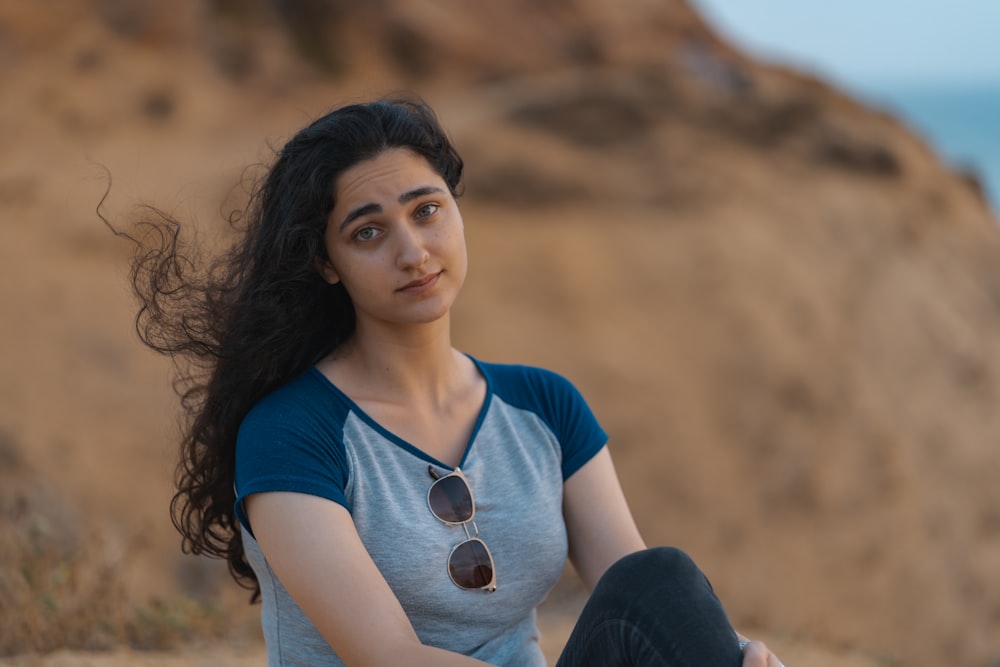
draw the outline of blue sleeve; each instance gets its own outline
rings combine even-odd
[[[350,509],[345,492],[350,473],[342,438],[343,420],[336,409],[331,411],[330,401],[319,401],[316,395],[324,390],[308,374],[267,397],[255,406],[243,421],[237,436],[235,469],[236,515],[243,526],[253,535],[243,504],[246,497],[256,493],[283,491],[297,492],[326,498]]]
[[[505,366],[481,364],[493,377],[496,392],[513,405],[534,411],[555,435],[561,447],[563,481],[567,480],[607,444],[608,437],[583,397],[574,385],[563,376],[548,370],[524,366]]]

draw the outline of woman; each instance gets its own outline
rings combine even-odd
[[[711,665],[775,667],[781,664],[762,642],[747,642],[733,632],[706,579],[683,553],[670,548],[647,549],[628,510],[600,427],[581,397],[565,379],[541,369],[483,363],[452,348],[449,313],[466,277],[467,257],[458,197],[463,164],[428,107],[417,101],[398,100],[348,106],[327,114],[292,137],[252,196],[241,240],[195,281],[171,220],[151,223],[161,241],[138,256],[132,278],[142,302],[138,326],[147,345],[190,363],[183,403],[189,414],[172,513],[189,551],[227,558],[235,579],[259,592],[270,665],[543,665],[534,612],[558,578],[568,557],[592,593],[558,665]]]

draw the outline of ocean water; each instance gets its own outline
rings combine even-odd
[[[995,212],[1000,213],[1000,83],[959,85],[899,84],[860,87],[857,94],[871,104],[895,114],[928,142],[946,162],[956,167],[974,173],[982,184]]]

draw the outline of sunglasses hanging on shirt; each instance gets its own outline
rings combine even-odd
[[[497,587],[493,558],[486,544],[479,538],[478,528],[474,522],[475,503],[471,488],[459,467],[443,477],[430,466],[428,470],[434,481],[428,491],[427,500],[431,512],[437,519],[450,526],[461,525],[466,532],[466,540],[455,546],[448,559],[448,571],[453,582],[461,588],[469,590],[483,589],[493,593]],[[473,528],[473,533],[468,530],[469,523]]]

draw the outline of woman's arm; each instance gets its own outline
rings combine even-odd
[[[421,644],[401,605],[363,546],[349,512],[341,505],[316,496],[285,492],[250,495],[246,502],[247,512],[257,540],[270,565],[292,597],[346,665],[361,667],[404,664],[413,666],[472,667],[487,663]]]
[[[566,481],[564,487],[563,510],[569,541],[569,556],[577,572],[591,591],[600,578],[611,565],[624,556],[646,548],[628,506],[607,447],[605,447]]]
[[[590,591],[605,571],[622,556],[646,548],[628,506],[609,453],[606,447],[565,482],[563,509],[568,534],[570,559]],[[762,641],[752,641],[745,647],[743,667],[783,667],[780,661]],[[738,634],[740,640],[746,639]]]

